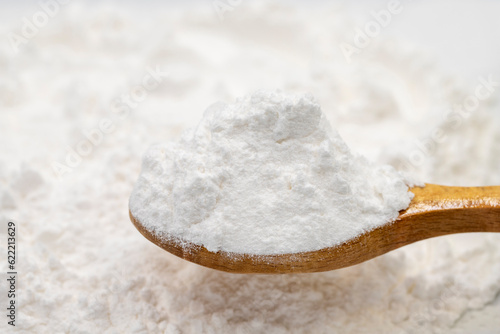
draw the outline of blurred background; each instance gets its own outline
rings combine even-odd
[[[498,236],[481,234],[453,236],[426,241],[392,253],[361,266],[324,274],[282,277],[225,276],[161,254],[134,230],[127,217],[128,197],[140,170],[142,153],[152,144],[177,139],[185,128],[196,125],[206,108],[218,101],[228,102],[259,89],[277,89],[292,93],[311,93],[319,102],[326,116],[352,149],[377,162],[389,164],[426,182],[471,186],[500,184],[500,115],[498,83],[500,79],[500,2],[491,0],[433,1],[265,1],[235,0],[161,1],[89,1],[73,0],[0,1],[0,11],[0,219],[21,222],[21,263],[24,271],[19,302],[23,307],[19,330],[29,332],[114,332],[134,327],[139,332],[192,333],[197,332],[336,332],[349,327],[350,332],[391,333],[495,333],[500,327],[500,245]],[[284,306],[303,312],[300,319],[292,312]]]
[[[2,2],[1,21],[3,34],[0,91],[3,111],[15,110],[17,120],[22,119],[22,109],[29,113],[25,121],[17,123],[21,131],[42,131],[44,123],[62,122],[69,114],[73,120],[58,129],[59,136],[54,138],[61,148],[45,152],[44,159],[54,162],[64,159],[68,152],[63,145],[76,146],[81,139],[81,130],[95,127],[102,114],[116,116],[117,105],[147,74],[147,68],[157,68],[169,74],[158,88],[153,90],[122,120],[117,132],[128,131],[127,126],[134,124],[136,132],[160,129],[161,136],[151,136],[151,141],[167,139],[198,119],[205,108],[215,101],[228,101],[258,89],[280,89],[291,92],[310,92],[318,99],[327,115],[352,147],[373,159],[382,158],[396,165],[409,159],[417,138],[428,136],[426,132],[444,119],[447,112],[470,94],[480,82],[479,78],[500,77],[500,66],[497,60],[500,54],[499,23],[496,19],[500,6],[497,1],[395,1],[395,15],[389,11],[390,1],[321,1],[284,3],[247,1],[157,1],[135,2],[134,1],[36,1]],[[499,92],[494,92],[474,110],[482,110],[493,103]],[[426,178],[424,163],[419,162],[412,172]],[[363,141],[358,133],[373,130],[370,141]],[[389,134],[381,129],[400,118]],[[394,156],[396,151],[407,151],[406,157]],[[35,121],[31,115],[34,107],[40,120]],[[21,154],[16,148],[8,154]]]

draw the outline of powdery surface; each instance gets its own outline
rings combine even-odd
[[[352,153],[336,131],[332,129],[318,105],[310,95],[295,96],[273,91],[260,91],[227,105],[220,103],[209,108],[198,125],[184,133],[180,142],[152,146],[144,156],[142,171],[130,199],[130,212],[146,228],[160,237],[175,238],[204,246],[209,250],[262,255],[311,251],[338,245],[379,226],[393,222],[401,210],[407,208],[413,195],[401,175],[391,166],[376,166],[361,156]]]
[[[445,107],[462,100],[474,90],[441,73],[435,65],[409,45],[379,39],[347,68],[337,43],[354,28],[343,13],[333,10],[316,13],[275,6],[253,9],[241,5],[220,22],[215,14],[199,15],[190,11],[179,15],[169,11],[145,17],[121,14],[117,9],[95,13],[82,12],[77,5],[70,5],[34,38],[19,55],[13,56],[8,46],[0,42],[0,132],[3,140],[0,146],[0,220],[15,219],[19,229],[19,321],[16,330],[21,333],[256,333],[463,333],[479,327],[482,333],[495,333],[500,328],[498,294],[500,290],[500,236],[482,234],[449,236],[417,243],[355,267],[332,272],[307,275],[273,276],[230,275],[188,264],[158,249],[137,232],[128,219],[128,199],[140,170],[141,155],[151,144],[176,139],[182,130],[197,123],[203,109],[214,100],[231,100],[261,87],[296,92],[313,91],[326,114],[353,151],[360,151],[381,163],[399,163],[394,152],[426,133],[441,116],[425,106]],[[448,131],[449,140],[439,146],[418,171],[422,180],[451,184],[500,184],[498,153],[500,126],[494,116],[499,107],[484,103],[460,128]],[[64,162],[68,149],[85,138],[81,131],[95,128],[103,117],[115,117],[109,105],[143,79],[146,65],[169,70],[168,79],[125,117],[116,122],[116,128],[75,167],[59,181],[51,167],[53,161]],[[0,247],[4,250],[6,235],[0,234]],[[2,320],[0,332],[8,332]],[[4,292],[6,281],[2,279],[0,289]]]

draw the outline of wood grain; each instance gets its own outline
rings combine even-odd
[[[147,230],[130,214],[130,218],[135,226],[147,239],[167,251],[179,257],[206,267],[233,273],[251,273],[272,274],[317,272],[333,270],[358,264],[401,247],[424,239],[456,233],[481,232],[500,232],[500,187],[451,187],[428,184],[424,186],[410,189],[415,195],[408,209],[401,211],[398,220],[393,223],[384,225],[338,246],[303,253],[272,255],[253,255],[222,252],[210,252],[205,247],[174,239],[167,241],[160,239]]]

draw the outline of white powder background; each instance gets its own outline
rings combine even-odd
[[[0,45],[0,184],[0,220],[14,219],[19,227],[19,311],[17,332],[24,333],[291,333],[497,333],[500,326],[500,236],[491,234],[457,235],[424,241],[351,268],[319,274],[275,276],[229,275],[194,265],[170,256],[143,238],[128,220],[128,199],[140,169],[142,153],[153,143],[174,140],[185,127],[194,125],[206,106],[217,100],[229,101],[260,88],[279,89],[294,93],[313,92],[331,122],[335,123],[348,145],[380,163],[399,164],[397,155],[439,122],[441,111],[472,93],[476,83],[465,84],[446,74],[416,47],[380,37],[348,67],[338,49],[338,43],[352,34],[353,25],[348,14],[335,8],[314,13],[285,6],[241,5],[221,23],[211,9],[159,12],[145,18],[136,12],[112,8],[92,11],[75,2],[69,5],[15,56],[5,40]],[[445,184],[468,185],[500,184],[498,104],[492,99],[485,103],[458,129],[448,131],[449,139],[439,146],[416,173],[425,181]],[[57,179],[50,164],[55,161],[64,162],[67,150],[85,138],[81,131],[96,128],[103,117],[115,119],[115,130],[62,180]],[[171,74],[149,96],[121,120],[112,111],[112,102],[140,82],[146,73],[146,66],[158,66]],[[3,32],[19,29],[19,22],[1,22]],[[2,320],[0,330],[12,332]],[[0,244],[5,247],[6,234],[1,234]],[[5,282],[2,278],[0,289],[5,292]]]

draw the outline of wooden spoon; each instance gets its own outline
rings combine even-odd
[[[258,255],[230,253],[221,251],[215,252],[208,251],[205,247],[172,239],[166,242],[145,229],[130,213],[131,220],[135,226],[147,239],[167,251],[181,258],[210,268],[233,273],[261,273],[265,274],[318,272],[332,270],[355,265],[409,244],[425,239],[449,234],[473,232],[500,232],[500,186],[490,187],[451,187],[428,184],[423,187],[415,187],[410,190],[416,195],[407,209],[402,211],[395,222],[386,224],[337,246],[307,252],[275,255]]]

